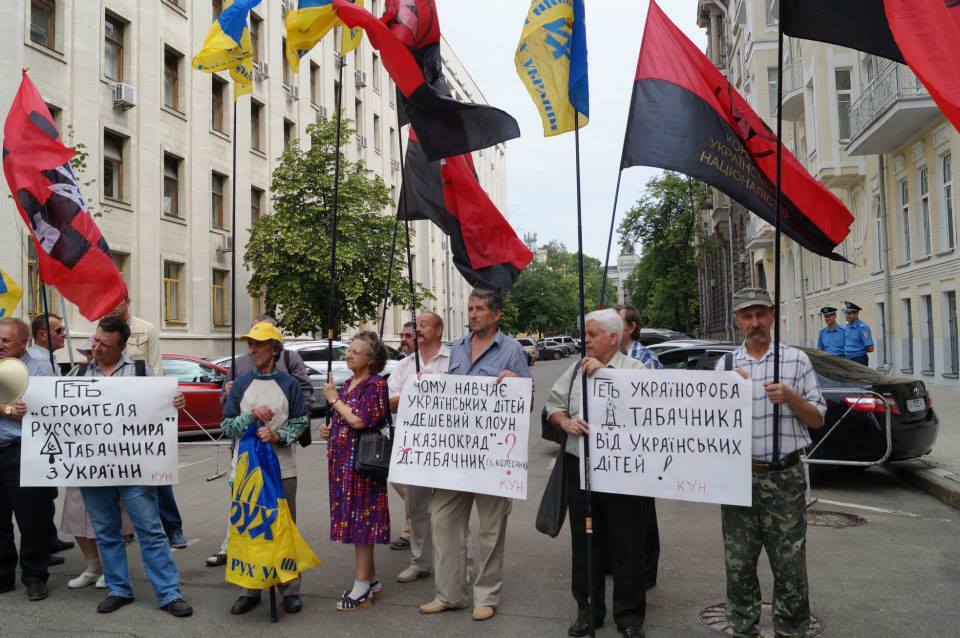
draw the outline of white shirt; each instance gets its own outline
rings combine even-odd
[[[415,356],[411,354],[404,358],[390,376],[388,380],[388,388],[389,398],[399,397],[406,383],[416,376],[416,365]],[[450,348],[443,344],[437,354],[428,362],[424,361],[421,353],[421,374],[445,374],[448,370],[450,358]]]

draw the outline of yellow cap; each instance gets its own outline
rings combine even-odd
[[[281,343],[283,342],[283,336],[280,330],[275,326],[267,322],[260,322],[253,325],[248,333],[240,337],[240,339],[258,341],[264,341],[275,340]]]

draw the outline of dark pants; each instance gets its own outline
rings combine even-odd
[[[172,485],[163,485],[156,488],[157,492],[159,509],[160,516],[164,531],[169,539],[176,531],[182,531],[182,521],[174,495]]]
[[[869,359],[867,354],[853,357],[848,357],[848,359],[855,362],[865,366],[869,366]]]
[[[653,499],[643,497],[592,492],[593,536],[593,592],[596,620],[601,620],[606,615],[604,567],[609,564],[613,575],[613,617],[619,629],[628,626],[642,627],[644,621],[646,604],[645,595],[645,513]],[[589,618],[589,601],[588,596],[585,518],[585,492],[580,489],[579,459],[568,454],[565,460],[566,487],[572,538],[572,592],[578,606],[578,618],[584,621]]]
[[[657,517],[654,498],[644,498],[647,505],[642,514],[644,531],[643,535],[644,543],[646,587],[653,587],[657,581],[658,564],[660,552],[660,542]]]
[[[18,444],[0,449],[0,588],[5,589],[15,586],[18,558],[22,572],[21,579],[24,585],[40,582],[45,583],[48,579],[48,563],[51,549],[50,544],[49,523],[52,517],[54,490],[44,487],[20,487],[20,448]],[[20,530],[20,548],[19,557],[14,540],[13,516]]]

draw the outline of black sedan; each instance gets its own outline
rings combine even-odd
[[[897,461],[915,458],[928,454],[932,449],[938,434],[939,420],[932,407],[932,402],[923,382],[912,378],[888,376],[876,370],[815,349],[801,348],[809,356],[828,407],[824,427],[810,431],[814,446],[832,430],[829,436],[810,458],[860,462]],[[666,369],[712,370],[725,353],[733,350],[738,346],[730,344],[710,344],[678,347],[659,351],[658,358]],[[891,452],[886,458],[885,416],[890,415],[891,435]]]

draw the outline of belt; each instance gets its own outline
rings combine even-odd
[[[20,446],[20,440],[10,441],[11,442],[0,443],[0,449],[4,449],[18,447]]]
[[[778,471],[791,468],[799,464],[801,460],[801,450],[797,450],[783,457],[779,460],[774,462],[763,462],[755,460],[752,461],[752,471],[755,473],[768,473],[772,471]]]

